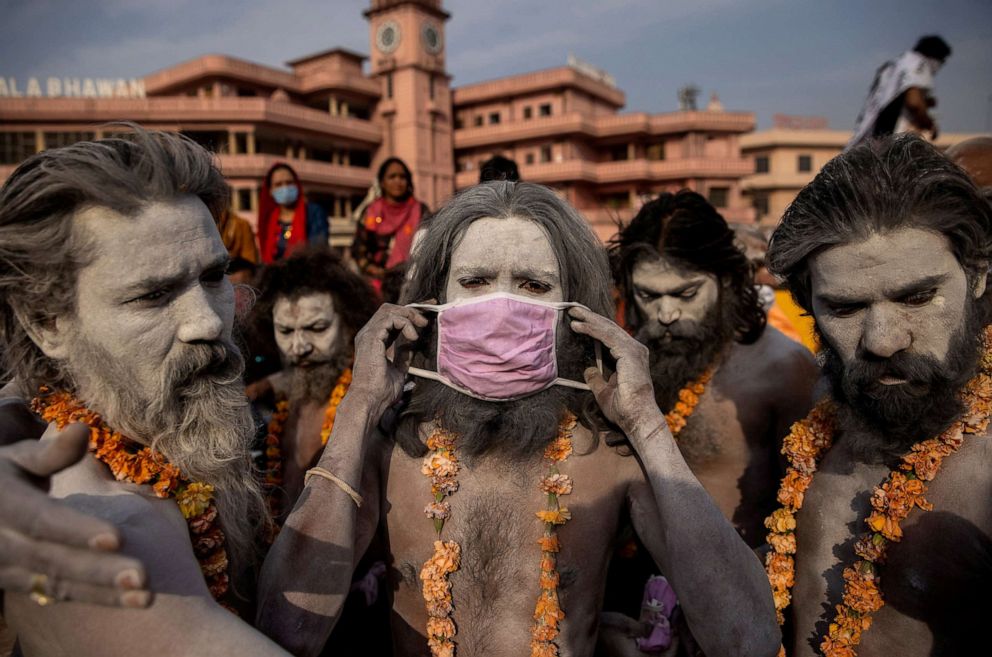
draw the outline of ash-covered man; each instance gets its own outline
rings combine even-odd
[[[354,566],[380,522],[388,532],[394,578],[393,635],[398,655],[486,655],[590,655],[594,646],[606,567],[625,507],[652,555],[670,571],[690,624],[710,655],[774,654],[777,635],[769,626],[770,603],[756,578],[757,561],[711,501],[682,460],[653,397],[646,349],[611,321],[607,257],[584,221],[548,189],[532,184],[497,182],[473,187],[454,198],[436,217],[417,252],[407,297],[427,303],[404,307],[384,305],[357,337],[353,384],[339,411],[330,443],[268,558],[262,576],[260,628],[297,654],[316,654],[332,628]],[[404,388],[404,352],[414,342],[418,378],[404,410],[393,420],[379,421]],[[604,344],[616,366],[608,381],[594,366],[588,336]],[[600,433],[604,416],[622,432]],[[596,398],[580,389],[583,373]],[[627,442],[626,450],[606,443]]]
[[[241,380],[242,358],[232,341],[234,291],[224,272],[229,258],[214,222],[227,205],[230,190],[206,151],[180,136],[137,131],[128,138],[82,143],[36,155],[17,168],[0,191],[0,335],[3,357],[23,389],[36,393],[35,409],[52,425],[40,443],[24,442],[4,449],[0,580],[10,591],[2,610],[27,656],[231,655],[284,656],[283,651],[221,605],[241,606],[252,589],[241,575],[251,574],[259,528],[267,516],[259,487],[248,460],[254,428]],[[71,421],[90,425],[90,453],[52,479],[51,493],[65,502],[63,507],[42,503],[25,474],[48,475],[72,460],[72,440],[48,438]],[[70,549],[89,533],[92,546],[123,553],[105,557]],[[156,596],[148,610],[127,609],[149,604],[144,575]],[[101,519],[84,522],[73,510]],[[92,601],[114,606],[87,605],[72,600]],[[56,531],[56,518],[69,521]]]
[[[249,399],[271,403],[274,407],[266,438],[265,482],[279,498],[270,506],[276,516],[291,509],[304,484],[304,472],[315,463],[332,430],[337,409],[351,382],[354,337],[375,311],[375,294],[363,278],[353,273],[327,247],[311,247],[265,268],[258,279],[259,297],[254,310],[258,331],[276,343],[283,360],[283,370],[247,387]]]
[[[819,374],[811,353],[766,324],[766,316],[757,295],[746,255],[736,244],[734,232],[712,205],[696,192],[665,193],[645,205],[612,243],[615,276],[624,304],[625,324],[647,348],[656,404],[667,416],[675,441],[694,474],[751,548],[765,543],[764,519],[774,506],[776,482],[781,475],[779,447],[791,424],[806,414],[812,405],[812,391]]]
[[[837,157],[797,196],[771,240],[769,268],[786,279],[798,302],[815,317],[833,395],[792,431],[783,448],[791,465],[778,496],[784,506],[768,519],[772,551],[767,563],[777,607],[793,625],[786,642],[788,654],[873,657],[987,654],[986,624],[992,609],[987,592],[992,579],[992,440],[988,437],[992,395],[992,343],[989,339],[987,276],[992,248],[992,210],[965,173],[918,137],[904,137],[860,146]]]

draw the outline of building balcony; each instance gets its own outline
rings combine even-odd
[[[600,163],[581,160],[520,166],[521,177],[530,182],[545,184],[556,184],[582,182],[592,184],[603,184],[637,182],[665,182],[696,178],[722,178],[737,179],[751,172],[754,166],[749,160],[737,159],[689,158],[685,159],[657,161],[643,159]],[[478,170],[457,172],[456,187],[460,189],[478,183]]]
[[[19,123],[36,125],[49,123],[96,124],[125,120],[153,126],[167,126],[181,129],[207,124],[264,124],[295,131],[304,131],[363,144],[376,145],[382,142],[381,128],[370,121],[347,117],[337,116],[291,103],[259,98],[223,97],[219,98],[172,97],[151,97],[138,99],[120,98],[0,98],[0,123],[9,125]]]
[[[212,54],[203,56],[151,74],[144,78],[147,93],[157,95],[169,94],[198,81],[209,79],[239,80],[249,83],[282,89],[292,93],[308,94],[320,91],[343,91],[373,99],[380,98],[381,89],[378,81],[346,71],[334,70],[325,70],[302,76],[252,62],[228,56]]]
[[[594,139],[619,139],[679,134],[689,132],[715,132],[744,133],[753,129],[755,124],[754,114],[745,112],[719,112],[696,111],[661,114],[634,113],[593,117],[577,113],[526,120],[517,120],[499,124],[459,129],[454,131],[455,150],[499,146],[514,142],[561,138],[573,135]]]
[[[741,181],[742,189],[747,190],[775,190],[784,189],[797,191],[809,183],[815,175],[815,171],[805,173],[766,173],[746,175]]]
[[[272,165],[278,162],[288,162],[298,174],[304,187],[311,185],[349,188],[362,193],[371,185],[375,172],[369,168],[347,166],[311,160],[288,159],[280,156],[259,154],[251,155],[239,155],[219,154],[217,158],[222,172],[226,178],[241,178],[260,179],[264,177]]]

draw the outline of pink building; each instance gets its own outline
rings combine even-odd
[[[127,119],[152,128],[180,131],[217,153],[219,161],[234,190],[233,208],[254,221],[262,177],[274,161],[289,161],[298,172],[311,200],[324,205],[332,219],[332,244],[347,244],[353,231],[352,210],[365,195],[380,161],[393,154],[404,159],[414,172],[417,195],[434,209],[456,190],[477,183],[479,163],[496,153],[516,159],[524,179],[550,185],[582,211],[604,239],[612,233],[612,217],[629,218],[645,196],[686,186],[708,196],[729,220],[750,221],[754,213],[741,194],[740,180],[752,167],[740,154],[739,136],[754,129],[754,114],[723,111],[716,102],[706,110],[660,114],[620,113],[626,98],[607,75],[575,60],[565,66],[452,89],[446,67],[444,29],[448,17],[439,0],[372,0],[364,14],[369,22],[371,58],[338,47],[288,62],[288,71],[221,55],[206,55],[151,74],[143,79],[144,96],[125,82],[50,79],[48,84],[8,79],[0,87],[0,181],[23,159],[40,150],[106,135],[105,123]]]

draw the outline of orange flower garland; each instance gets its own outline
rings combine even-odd
[[[426,442],[430,453],[423,459],[422,473],[430,479],[433,501],[425,507],[425,513],[433,522],[437,538],[434,542],[434,553],[421,569],[420,576],[428,616],[427,627],[428,644],[433,657],[454,657],[457,628],[452,620],[453,602],[449,576],[460,568],[461,548],[456,541],[443,541],[441,535],[445,522],[451,515],[450,504],[444,499],[459,489],[457,477],[460,467],[454,448],[457,436],[437,426]],[[531,657],[558,657],[558,647],[554,642],[559,634],[559,626],[565,616],[559,604],[558,591],[559,578],[556,555],[560,548],[556,527],[571,519],[570,511],[559,503],[559,496],[570,494],[572,490],[572,479],[558,471],[557,466],[573,452],[571,437],[576,423],[575,415],[568,413],[559,426],[558,436],[545,448],[544,457],[549,463],[548,474],[540,481],[540,488],[548,496],[547,509],[535,513],[545,526],[543,536],[537,541],[541,548],[540,593],[535,607],[531,646]]]
[[[453,657],[455,648],[454,639],[456,628],[452,619],[453,605],[449,575],[460,568],[460,546],[457,542],[440,540],[445,521],[451,514],[450,504],[443,499],[458,490],[457,474],[460,468],[455,452],[455,436],[438,426],[426,442],[430,452],[424,459],[421,472],[430,479],[433,501],[425,509],[425,513],[433,522],[437,538],[434,542],[434,554],[424,565],[419,575],[423,583],[422,590],[428,614],[427,630],[428,644],[434,657]]]
[[[69,392],[51,392],[43,386],[38,396],[32,402],[32,409],[47,422],[54,422],[60,430],[70,423],[80,422],[90,427],[89,451],[99,460],[109,467],[116,480],[150,486],[158,498],[174,498],[187,523],[192,545],[212,597],[226,607],[223,600],[229,588],[228,563],[224,532],[217,525],[218,512],[213,497],[214,488],[208,484],[188,481],[174,465],[168,463],[164,456],[110,429],[99,415],[89,410]]]
[[[280,511],[274,491],[283,484],[282,472],[283,464],[281,445],[285,424],[289,416],[289,401],[282,400],[277,403],[269,423],[265,443],[265,453],[264,486],[269,493],[268,498],[270,512],[275,519]],[[352,380],[352,371],[348,367],[340,375],[330,395],[321,429],[321,437],[322,445],[326,445],[332,431],[338,407],[346,394]]]
[[[558,471],[558,464],[566,460],[573,450],[571,437],[576,423],[576,417],[569,413],[560,425],[558,435],[545,450],[544,457],[548,464],[548,473],[540,483],[541,490],[547,494],[547,509],[536,514],[544,524],[544,533],[538,542],[541,548],[540,591],[533,616],[535,621],[532,628],[531,657],[558,657],[558,647],[554,642],[559,634],[559,624],[566,617],[560,606],[558,593],[559,577],[557,570],[557,554],[560,548],[557,532],[557,527],[566,523],[571,517],[569,510],[560,503],[559,497],[572,493],[572,479]]]
[[[679,391],[678,400],[672,410],[664,415],[674,438],[678,435],[686,425],[689,418],[693,413],[714,373],[714,368],[710,367],[699,378],[689,383]]]
[[[932,506],[925,498],[928,482],[934,480],[944,458],[956,452],[963,443],[964,434],[980,434],[988,428],[992,411],[992,326],[985,328],[983,336],[984,346],[978,373],[966,385],[960,394],[966,408],[965,414],[937,437],[915,444],[903,458],[898,470],[892,471],[883,483],[873,490],[870,500],[872,511],[865,520],[869,531],[860,537],[854,548],[861,560],[843,570],[844,588],[842,604],[836,605],[836,615],[820,645],[821,652],[827,657],[856,657],[855,648],[872,623],[872,615],[885,605],[879,587],[878,566],[884,563],[889,545],[902,539],[901,523],[913,509],[932,510]],[[790,463],[776,499],[784,506],[765,520],[772,551],[766,556],[766,569],[772,589],[779,624],[784,622],[783,610],[791,603],[791,590],[795,582],[796,521],[795,515],[801,507],[819,461],[832,444],[835,427],[833,402],[825,401],[817,405],[807,418],[794,424],[782,450]]]

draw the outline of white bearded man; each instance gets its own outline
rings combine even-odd
[[[789,655],[838,657],[927,656],[988,654],[985,624],[992,610],[987,591],[992,579],[992,441],[988,436],[992,397],[992,349],[987,282],[992,245],[992,210],[965,172],[916,136],[859,145],[831,161],[795,199],[773,236],[768,256],[771,271],[785,278],[797,302],[814,316],[822,347],[822,363],[833,393],[786,437],[783,451],[790,465],[777,498],[782,507],[767,519],[772,550],[766,566],[781,619],[787,623],[785,647]]]
[[[758,562],[689,471],[653,398],[646,348],[611,321],[607,256],[584,221],[552,192],[535,184],[498,182],[480,185],[460,193],[438,213],[415,253],[406,299],[423,303],[405,306],[384,305],[357,337],[353,384],[339,410],[330,442],[267,559],[261,578],[259,627],[297,655],[317,655],[333,627],[356,562],[381,524],[388,537],[394,587],[392,628],[396,655],[592,655],[607,566],[625,510],[653,557],[670,573],[688,622],[709,655],[773,655],[778,645],[767,589]],[[594,366],[593,339],[604,344],[616,371],[606,379]],[[390,409],[405,389],[407,356],[411,354],[416,383],[400,408]],[[575,388],[583,375],[594,394]]]
[[[265,483],[269,491],[272,513],[278,518],[290,510],[303,487],[305,471],[314,465],[332,430],[337,408],[351,382],[354,337],[376,310],[375,293],[362,277],[352,272],[326,247],[310,247],[264,268],[257,281],[259,296],[254,310],[256,331],[262,339],[275,341],[284,366],[278,373],[248,386],[248,395],[251,400],[273,404],[274,412],[268,426],[265,448]]]
[[[8,593],[2,610],[26,655],[106,657],[153,653],[161,655],[285,655],[282,650],[221,605],[244,607],[256,554],[256,539],[268,516],[248,455],[254,428],[241,378],[243,359],[232,341],[234,291],[224,272],[229,259],[214,222],[228,204],[229,189],[206,151],[182,137],[137,130],[130,136],[45,151],[19,166],[0,190],[0,337],[5,362],[23,390],[37,395],[33,408],[51,425],[40,443],[5,447],[4,517],[16,520],[2,530],[3,585],[28,595]],[[51,457],[73,442],[55,431],[75,421],[90,425],[90,453],[51,480],[51,495],[63,499],[65,507],[40,503],[16,466],[36,475],[49,475],[73,459]],[[79,544],[80,534],[90,533],[92,547],[121,551],[123,556],[99,560],[58,543]],[[128,609],[149,604],[144,575],[157,594],[147,610]],[[12,504],[38,515],[33,522],[15,514]],[[84,523],[71,510],[83,511],[98,518]],[[67,522],[61,533],[52,527],[59,519]],[[93,601],[115,606],[86,605],[72,600]]]

